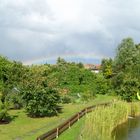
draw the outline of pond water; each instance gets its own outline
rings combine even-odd
[[[117,127],[114,132],[115,138],[115,140],[140,140],[140,117],[136,117],[138,118],[132,118],[130,119],[125,123]]]

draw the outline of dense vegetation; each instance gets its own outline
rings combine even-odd
[[[137,92],[139,92],[140,88],[140,45],[135,45],[132,39],[130,38],[129,38],[122,40],[122,41],[119,46],[118,46],[116,55],[114,59],[115,60],[109,59],[103,59],[102,62],[102,71],[105,78],[108,79],[109,83],[110,83],[113,90],[116,94],[122,97],[122,99],[126,100],[127,101],[132,101],[136,99],[137,97]]]
[[[115,140],[114,131],[114,130],[118,125],[123,123],[127,121],[128,117],[128,115],[135,117],[138,115],[140,115],[140,107],[139,109],[140,103],[135,103],[129,104],[125,102],[120,102],[120,101],[115,103],[110,106],[106,107],[98,107],[97,109],[87,116],[83,129],[82,133],[81,131],[81,136],[83,136],[79,139],[84,140]],[[94,125],[91,125],[92,124]]]
[[[34,117],[39,117],[57,115],[61,108],[57,105],[61,102],[64,103],[86,101],[95,97],[95,92],[96,84],[96,80],[101,80],[89,70],[84,69],[83,65],[80,62],[79,64],[66,62],[64,59],[58,58],[57,65],[39,65],[25,66],[21,64],[23,63],[17,62],[13,62],[4,57],[0,57],[0,84],[1,102],[1,106],[4,107],[4,104],[8,104],[9,109],[11,108],[16,109],[25,108],[29,116]]]
[[[97,94],[111,94],[121,96],[125,100],[129,101],[129,102],[137,99],[136,95],[140,88],[140,45],[135,45],[131,38],[123,39],[117,49],[115,59],[102,59],[101,70],[99,74],[95,74],[89,70],[85,69],[82,63],[66,62],[63,58],[58,58],[56,65],[43,64],[45,65],[38,65],[24,66],[22,63],[8,60],[7,58],[0,56],[0,114],[2,114],[0,120],[5,120],[8,114],[7,110],[12,108],[15,109],[25,108],[28,115],[32,117],[39,117],[57,115],[60,110],[59,103],[82,102],[86,102],[95,98]]]

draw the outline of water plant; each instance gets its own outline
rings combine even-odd
[[[81,135],[80,140],[114,140],[115,138],[112,134],[113,130],[119,125],[127,121],[129,115],[134,117],[138,115],[140,115],[140,107],[139,109],[140,104],[136,102],[137,103],[128,103],[120,101],[118,101],[109,106],[105,107],[99,107],[94,110],[96,111],[94,111],[88,115],[87,116],[85,122],[85,126],[84,124],[83,130],[81,133]]]

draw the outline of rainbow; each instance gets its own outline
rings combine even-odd
[[[78,54],[72,53],[74,54],[69,54],[59,55],[61,56],[57,55],[49,56],[45,56],[37,58],[31,59],[32,60],[23,61],[24,66],[25,65],[38,64],[42,64],[48,62],[56,62],[57,58],[59,57],[63,58],[67,60],[77,60],[77,61],[79,60],[79,62],[81,62],[80,60],[83,60],[83,59],[88,60],[88,59],[91,60],[101,60],[103,58],[107,58],[109,57],[105,56],[98,54],[98,55],[94,53],[85,53],[87,54],[83,53]]]

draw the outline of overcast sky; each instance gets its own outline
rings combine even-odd
[[[50,63],[54,63],[57,57],[61,57],[66,59],[66,60],[79,62],[80,61],[87,63],[99,63],[102,58],[113,57],[115,53],[115,49],[122,39],[128,37],[132,37],[136,43],[140,43],[140,0],[0,0],[0,54],[8,57],[13,60],[21,61],[25,64],[40,63],[45,62]]]

